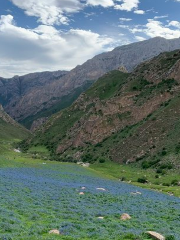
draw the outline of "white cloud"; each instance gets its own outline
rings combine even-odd
[[[138,8],[139,2],[140,4],[139,0],[119,0],[118,1],[123,3],[121,4],[115,5],[115,9],[120,10],[131,11]]]
[[[110,7],[114,6],[114,4],[113,0],[87,0],[87,4],[90,5],[95,6],[99,6],[99,5],[103,7]]]
[[[169,15],[164,15],[162,16],[155,16],[154,19],[161,19],[169,17],[167,16]]]
[[[130,18],[120,18],[118,19],[122,22],[128,22],[133,20]]]
[[[146,13],[145,12],[144,10],[138,10],[138,9],[133,12],[136,14],[142,15]]]
[[[155,19],[148,19],[148,23],[145,25],[135,27],[132,29],[130,29],[131,32],[135,34],[136,33],[143,33],[150,37],[156,37],[158,36],[163,37],[168,39],[179,38],[180,36],[180,22],[174,21],[170,22],[168,25],[164,25],[162,22],[154,20]],[[173,29],[171,28],[173,25]]]
[[[176,21],[172,21],[170,22],[169,22],[168,26],[170,26],[180,29],[180,22]]]
[[[99,34],[88,31],[77,29],[72,29],[67,32],[58,31],[57,29],[51,26],[41,25],[34,29],[27,29],[16,26],[13,21],[13,17],[10,15],[5,16],[1,16],[0,21],[0,68],[1,76],[10,77],[15,74],[20,75],[35,71],[58,70],[60,69],[69,70],[77,65],[82,63],[100,52],[104,52],[112,41],[113,40],[105,36],[100,36]]]
[[[23,0],[11,0],[13,4],[22,9],[23,9],[28,16],[34,16],[38,18],[38,21],[44,24],[50,25],[57,24],[57,25],[62,24],[68,24],[68,19],[66,16],[67,13],[71,13],[76,12],[82,9],[83,5],[80,0],[29,0],[27,1]]]
[[[10,1],[15,5],[20,8],[23,9],[28,16],[33,16],[37,17],[39,23],[40,22],[46,25],[54,25],[69,24],[69,14],[72,13],[78,12],[84,9],[85,7],[90,6],[101,6],[105,8],[112,7],[115,9],[125,11],[133,11],[137,14],[144,14],[144,10],[139,10],[138,8],[140,1],[141,0],[26,0],[8,0]],[[116,3],[119,2],[119,4]]]
[[[147,39],[141,36],[135,36],[136,40],[141,41],[143,41]]]

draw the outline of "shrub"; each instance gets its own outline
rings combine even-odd
[[[103,158],[99,158],[99,163],[105,163],[105,159]]]
[[[172,179],[171,185],[177,186],[178,185],[178,181],[179,180],[175,179],[173,181]]]
[[[169,236],[168,237],[167,235],[166,240],[175,240],[175,237],[171,235]]]
[[[141,177],[143,178],[138,178],[138,180],[136,180],[140,183],[144,183],[142,184],[147,183],[147,178],[145,177]]]

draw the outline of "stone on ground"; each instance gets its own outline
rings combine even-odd
[[[129,214],[125,213],[121,215],[121,220],[130,220],[131,218]]]
[[[160,234],[156,232],[150,231],[149,231],[146,233],[154,239],[159,240],[165,240],[165,237]]]
[[[54,230],[51,230],[50,229],[49,234],[53,234],[60,235],[60,231],[56,229],[52,229]]]

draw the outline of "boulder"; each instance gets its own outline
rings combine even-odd
[[[106,189],[102,188],[96,188],[96,190],[102,191],[106,191]]]
[[[131,218],[129,214],[125,213],[121,215],[121,220],[130,220]]]
[[[154,239],[159,240],[165,240],[165,237],[160,234],[156,232],[150,231],[148,231],[147,234]]]
[[[84,192],[80,192],[79,195],[84,195],[85,193]]]
[[[60,235],[60,231],[56,229],[52,229],[54,230],[51,230],[50,229],[49,234],[53,234]]]

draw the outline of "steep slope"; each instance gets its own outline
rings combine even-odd
[[[0,78],[0,102],[5,108],[6,112],[10,113],[11,116],[18,121],[34,114],[41,111],[41,110],[46,108],[47,103],[45,102],[41,93],[45,87],[45,86],[49,88],[52,83],[59,80],[68,73],[65,71],[58,71],[56,72],[50,72],[34,73],[19,77],[20,76],[16,76],[11,79],[6,79]],[[41,108],[37,109],[35,102],[33,103],[34,100],[42,103]],[[53,99],[51,99],[51,104],[53,103]],[[36,96],[36,99],[33,98]],[[45,94],[49,94],[48,92]],[[32,108],[31,106],[32,103]],[[24,124],[27,125],[29,124]]]
[[[179,124],[180,114],[179,106],[180,102],[180,50],[169,53],[163,53],[154,59],[142,64],[131,74],[114,71],[105,75],[96,82],[90,89],[80,96],[76,102],[69,108],[53,116],[36,135],[31,141],[29,146],[34,145],[45,145],[52,153],[57,155],[56,159],[81,159],[85,161],[96,160],[102,157],[113,160],[120,163],[128,163],[144,159],[146,160],[154,158],[154,163],[167,156],[167,161],[171,160],[172,164],[179,166],[178,157],[180,150],[180,128]]]
[[[28,126],[30,126],[32,122],[40,117],[45,117],[63,108],[64,98],[69,100],[69,95],[73,95],[74,91],[76,96],[78,96],[77,92],[79,93],[88,88],[90,84],[109,71],[115,70],[123,66],[130,72],[139,64],[146,60],[150,59],[165,51],[171,51],[180,48],[180,39],[167,40],[163,38],[157,37],[149,40],[115,48],[113,51],[101,54],[88,61],[82,65],[77,67],[64,76],[57,76],[56,80],[51,79],[51,81],[46,84],[44,84],[27,92],[22,92],[25,94],[17,94],[12,92],[12,84],[9,80],[5,87],[0,89],[0,99],[7,112],[16,120]],[[0,86],[5,82],[1,81]],[[11,91],[6,90],[11,88]],[[13,88],[17,88],[13,86]]]
[[[0,107],[0,141],[3,140],[16,140],[16,139],[20,140],[24,139],[30,136],[30,132],[28,131],[23,127],[14,121],[4,110],[1,104]]]

